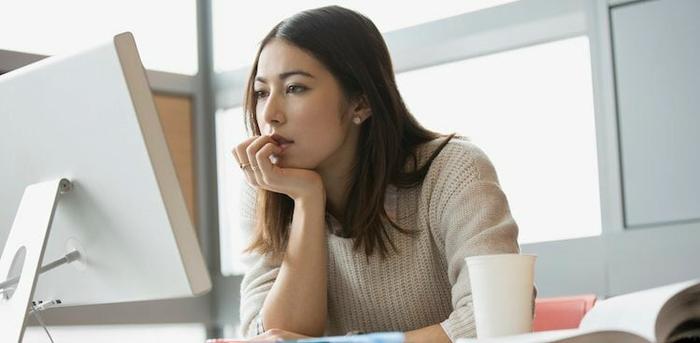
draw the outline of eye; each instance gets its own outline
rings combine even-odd
[[[260,99],[266,97],[268,95],[267,91],[261,90],[257,90],[259,91],[254,91],[254,96],[256,99]]]
[[[289,85],[287,88],[287,93],[300,93],[306,90],[307,88],[303,86],[299,85]]]

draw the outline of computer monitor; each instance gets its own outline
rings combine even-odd
[[[0,76],[0,247],[4,247],[26,187],[49,180],[69,179],[72,189],[58,197],[43,256],[43,265],[76,249],[82,259],[39,275],[33,298],[39,300],[60,299],[63,306],[149,300],[201,295],[211,289],[211,281],[177,178],[145,73],[132,34],[125,33],[115,36],[110,42],[71,55],[50,57]],[[1,283],[7,275],[0,275]]]

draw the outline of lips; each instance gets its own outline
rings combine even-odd
[[[278,145],[283,146],[285,146],[294,143],[294,141],[284,137],[278,134],[273,134],[271,137]]]

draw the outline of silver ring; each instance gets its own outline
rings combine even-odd
[[[250,166],[250,163],[241,163],[239,164],[240,168],[244,170],[246,167]]]

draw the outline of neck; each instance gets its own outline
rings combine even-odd
[[[353,128],[337,152],[321,165],[317,170],[321,176],[326,193],[326,208],[336,219],[341,220],[344,214],[347,201],[347,194],[349,183],[353,170],[352,170],[355,160],[359,130]]]
[[[347,193],[348,179],[345,173],[330,171],[329,172],[321,174],[326,192],[326,207],[328,212],[333,215],[336,219],[341,220],[344,214],[344,209],[347,202]]]

